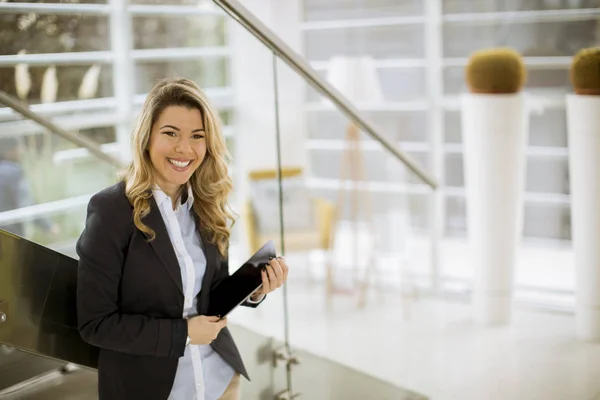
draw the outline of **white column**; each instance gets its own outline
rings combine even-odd
[[[117,101],[117,108],[119,117],[119,121],[116,127],[117,133],[117,139],[121,152],[121,160],[127,163],[131,160],[132,156],[131,149],[131,135],[134,88],[133,69],[133,60],[131,55],[133,35],[133,31],[131,25],[131,17],[128,11],[128,6],[129,0],[109,0],[110,10],[110,33],[111,49],[113,53],[113,89],[114,95]]]
[[[445,197],[443,189],[445,178],[444,127],[442,102],[443,98],[443,72],[442,63],[443,59],[442,38],[442,11],[441,0],[426,0],[425,5],[425,43],[428,111],[430,158],[430,169],[440,188],[431,195],[429,210],[432,288],[435,293],[440,293],[442,269],[441,258],[441,247],[445,229]]]
[[[462,127],[464,154],[465,188],[467,195],[468,232],[475,278],[473,299],[476,320],[486,325],[501,325],[510,323],[512,307],[516,251],[522,231],[523,197],[525,178],[525,151],[528,135],[528,110],[523,93],[500,95],[474,94],[463,94],[462,111]]]
[[[585,340],[600,341],[600,178],[600,96],[567,95],[567,111],[572,223],[572,234],[576,271],[576,299],[577,331],[580,338]]]

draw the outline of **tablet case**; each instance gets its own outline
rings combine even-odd
[[[268,241],[247,261],[234,273],[222,281],[211,291],[209,299],[208,316],[214,316],[225,317],[234,309],[248,299],[262,284],[261,270],[265,268],[271,259],[276,258],[276,253],[273,241]]]

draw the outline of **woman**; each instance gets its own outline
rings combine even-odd
[[[80,258],[77,294],[79,331],[86,341],[100,348],[98,371],[100,399],[190,400],[238,399],[240,376],[248,377],[238,351],[226,326],[226,319],[206,315],[210,290],[229,274],[227,252],[231,215],[227,207],[227,199],[232,187],[226,164],[227,151],[216,114],[196,84],[186,79],[160,81],[149,93],[133,133],[133,161],[119,183],[94,195],[89,202],[85,229],[77,243],[77,251]],[[243,305],[256,307],[268,293],[282,286],[287,279],[288,269],[282,257],[271,261],[263,275],[262,289]]]

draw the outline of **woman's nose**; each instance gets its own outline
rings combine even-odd
[[[175,147],[175,150],[176,152],[185,153],[191,152],[191,146],[188,140],[184,139],[180,139],[182,140],[179,140]]]

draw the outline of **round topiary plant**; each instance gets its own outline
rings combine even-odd
[[[469,89],[473,93],[496,94],[508,94],[520,92],[526,80],[526,70],[521,55],[514,50],[507,48],[494,48],[492,49],[485,49],[474,52],[471,56],[466,67],[466,79]]]
[[[574,57],[571,64],[570,73],[570,78],[573,85],[575,93],[582,95],[600,95],[600,47],[596,47],[592,48],[586,48],[579,51]]]

